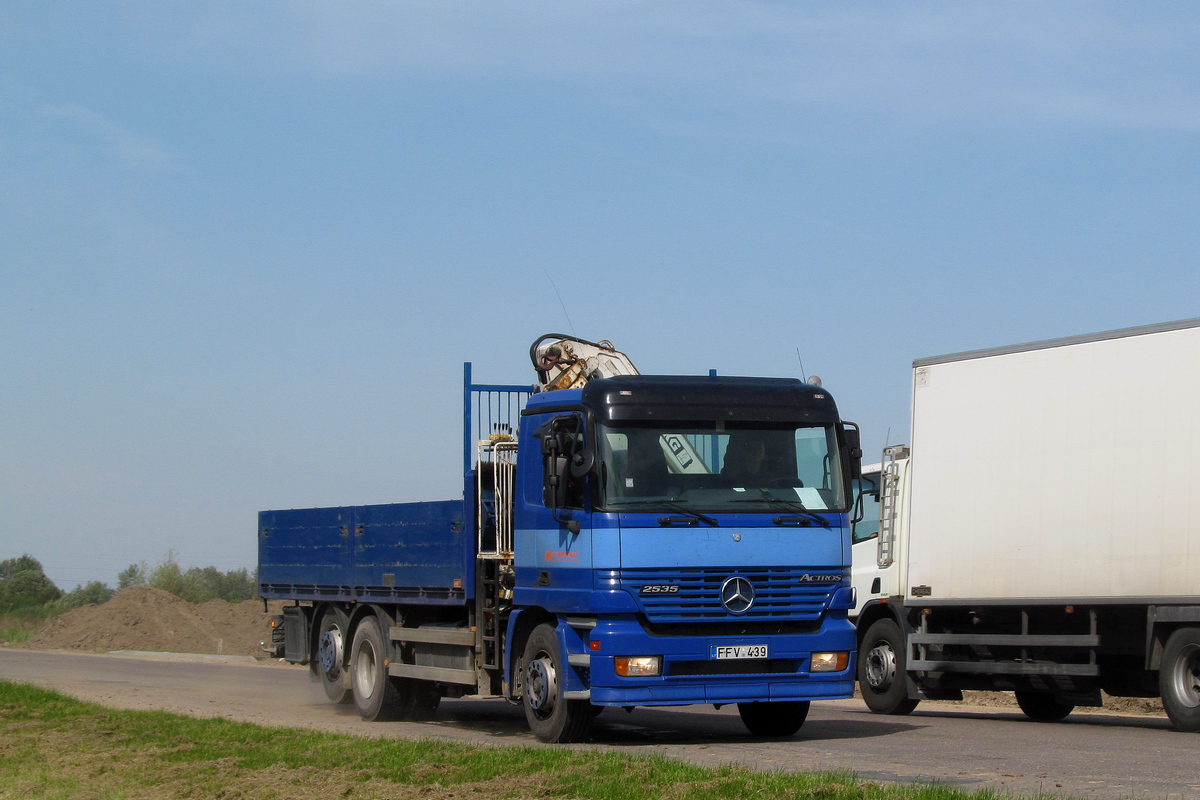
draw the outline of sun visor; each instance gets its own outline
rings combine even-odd
[[[639,421],[713,421],[792,423],[811,425],[833,424],[839,420],[836,405],[827,390],[793,379],[730,377],[632,375],[590,381],[582,390],[584,404],[592,410],[598,422],[616,424]]]

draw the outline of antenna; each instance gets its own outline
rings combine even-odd
[[[568,325],[571,329],[572,335],[578,338],[560,293],[551,275],[543,268],[544,273],[550,282],[556,294],[568,323]]]
[[[799,362],[802,375],[802,381],[807,383],[807,379],[804,368],[799,348],[797,346],[796,351],[797,357]]]

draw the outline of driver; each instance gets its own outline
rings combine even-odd
[[[766,468],[766,445],[762,438],[751,434],[738,437],[731,437],[725,453],[724,462],[721,473],[728,483],[734,486],[764,486],[769,479]]]

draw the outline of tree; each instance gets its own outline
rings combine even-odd
[[[102,604],[108,601],[115,594],[114,590],[104,583],[99,581],[93,581],[84,586],[78,586],[73,590],[62,597],[62,601],[68,610],[88,604]]]
[[[12,578],[16,573],[26,571],[33,571],[44,574],[43,568],[39,561],[28,554],[25,554],[17,558],[9,559],[0,562],[0,581],[6,581]]]
[[[0,562],[0,613],[31,607],[41,606],[62,596],[62,591],[44,574],[41,563],[27,554]]]
[[[148,585],[147,572],[145,562],[132,564],[118,574],[118,589],[123,589],[135,586],[144,586]]]

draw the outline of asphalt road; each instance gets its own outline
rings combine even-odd
[[[590,746],[630,753],[655,753],[707,766],[735,762],[762,769],[849,769],[863,778],[882,781],[935,781],[971,789],[988,787],[1020,794],[1040,793],[1102,798],[1146,797],[1200,799],[1200,735],[1174,732],[1164,718],[1076,712],[1059,724],[1035,724],[1013,711],[924,703],[909,717],[872,716],[859,701],[815,702],[807,722],[797,737],[770,740],[748,737],[734,707],[665,709],[606,710],[596,721]],[[134,709],[160,709],[203,717],[218,716],[263,724],[336,731],[374,737],[434,738],[473,743],[539,745],[528,731],[521,709],[500,700],[444,700],[436,720],[428,723],[364,723],[350,706],[332,706],[304,668],[265,662],[245,663],[0,649],[0,679],[31,683],[104,705]]]

